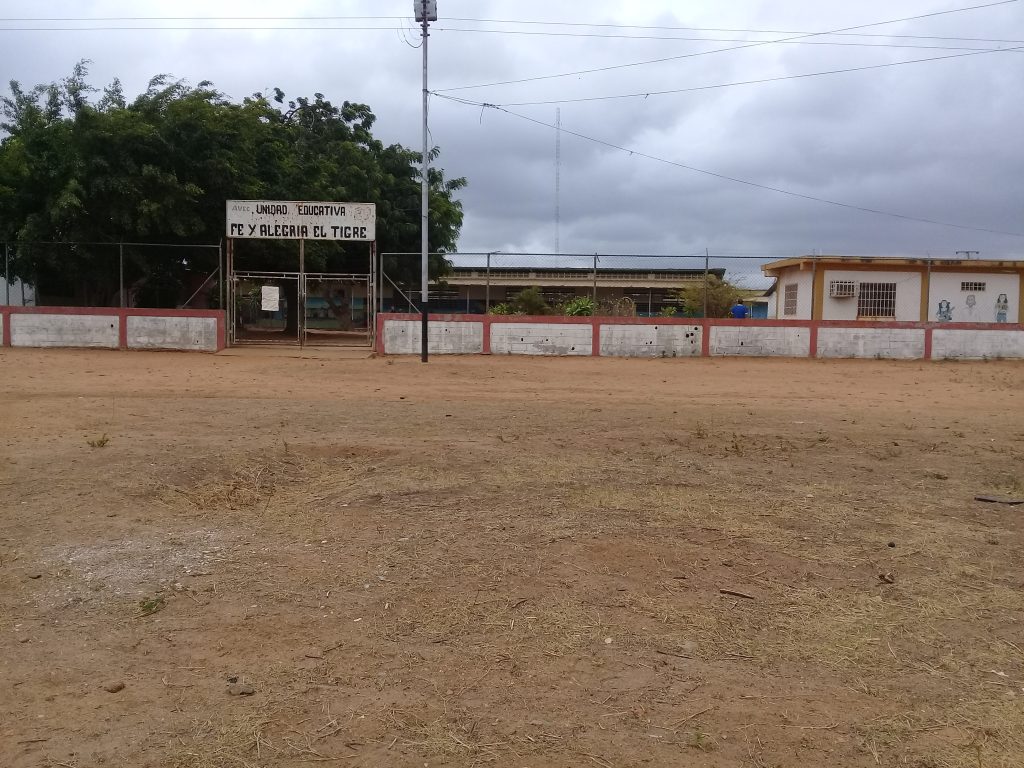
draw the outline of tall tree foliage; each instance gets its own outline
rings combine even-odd
[[[686,315],[699,317],[704,315],[705,300],[707,307],[707,317],[715,318],[720,317],[728,317],[730,309],[739,299],[743,298],[743,292],[731,283],[713,274],[708,274],[706,286],[704,280],[694,281],[678,291],[678,297]]]
[[[0,140],[0,239],[15,244],[14,274],[37,283],[43,294],[91,304],[115,303],[118,289],[117,243],[216,243],[223,236],[225,199],[294,199],[373,202],[378,206],[378,248],[383,252],[419,251],[420,154],[397,144],[385,145],[372,135],[375,117],[367,105],[345,102],[338,107],[321,94],[289,101],[280,89],[233,102],[206,81],[194,86],[161,74],[151,80],[146,91],[128,102],[117,79],[101,92],[89,85],[87,62],[82,62],[62,81],[25,90],[15,81],[0,102],[3,136]],[[194,250],[183,256],[156,249],[126,249],[129,286],[178,296],[188,282],[216,262],[212,253],[202,260]],[[454,250],[462,221],[462,208],[455,196],[466,180],[446,178],[439,167],[429,173],[431,272],[439,278],[451,269],[441,254]],[[366,245],[317,242],[307,248],[307,268],[318,271],[367,271]],[[248,242],[240,255],[248,269],[294,269],[295,243]],[[412,280],[419,270],[416,259],[390,263],[388,273]],[[75,246],[47,245],[73,241]]]

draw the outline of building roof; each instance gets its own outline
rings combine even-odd
[[[777,277],[781,270],[794,267],[802,269],[812,268],[814,264],[832,267],[873,266],[883,269],[915,268],[928,267],[935,269],[954,270],[969,272],[983,272],[1015,270],[1024,270],[1024,260],[998,260],[976,259],[891,257],[865,256],[814,255],[808,255],[774,261],[761,267],[767,276]]]
[[[492,269],[517,269],[569,271],[573,270],[592,271],[596,255],[598,271],[639,271],[691,273],[704,271],[704,256],[662,255],[594,254],[510,253],[494,252],[489,253],[448,253],[444,255],[457,270],[486,268],[488,260]],[[723,270],[709,270],[717,274]]]

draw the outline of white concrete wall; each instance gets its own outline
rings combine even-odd
[[[776,318],[790,320],[811,320],[814,275],[811,269],[801,270],[795,266],[782,271],[778,279],[778,284],[776,290]],[[785,315],[785,293],[786,285],[797,284],[797,313],[793,315]]]
[[[128,316],[127,321],[127,348],[189,350],[213,352],[217,351],[217,320],[212,318]]]
[[[684,325],[630,325],[604,325],[600,327],[600,355],[605,356],[636,357],[664,357],[701,356],[702,327],[698,326]]]
[[[483,322],[448,322],[430,321],[428,328],[428,351],[432,354],[479,354],[483,352]],[[419,354],[421,350],[421,320],[410,321],[389,319],[383,322],[383,337],[385,354]]]
[[[810,352],[810,329],[803,327],[760,327],[752,325],[741,325],[737,326],[715,326],[711,327],[710,352],[711,356],[767,356],[808,357]]]
[[[82,347],[119,348],[119,318],[115,316],[99,316],[63,314],[17,314],[11,315],[11,346],[30,347]]]
[[[933,330],[932,359],[969,359],[1024,358],[1024,331],[1010,330],[960,330],[943,328]]]
[[[944,300],[950,302],[953,322],[991,323],[999,322],[996,305],[1001,295],[1007,300],[1006,315],[1001,322],[1018,323],[1020,315],[1019,298],[1020,278],[1018,274],[967,272],[933,272],[930,277],[929,308],[929,321],[940,321],[938,314],[939,302]],[[985,282],[985,291],[961,291],[962,282]]]
[[[913,329],[873,328],[869,326],[862,328],[819,328],[817,343],[817,356],[823,358],[863,358],[918,359],[924,357],[925,347],[925,329]]]
[[[830,298],[830,284],[832,280],[851,281],[858,285],[863,282],[871,282],[896,283],[895,317],[890,319],[898,321],[919,321],[922,279],[920,273],[876,270],[843,270],[825,269],[822,320],[842,320],[857,321],[858,296],[846,298]]]
[[[494,322],[491,326],[491,353],[496,354],[554,355],[588,356],[592,354],[593,327],[589,324],[535,323],[502,323]]]

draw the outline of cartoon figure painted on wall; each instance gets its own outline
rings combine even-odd
[[[965,300],[965,304],[967,308],[967,313],[970,320],[975,320],[975,308],[977,303],[976,298],[974,294],[967,295]]]
[[[936,317],[938,322],[951,322],[953,319],[953,308],[949,300],[944,299],[939,301]]]
[[[1007,294],[999,294],[995,306],[995,321],[998,323],[1006,323],[1008,314],[1009,304]]]

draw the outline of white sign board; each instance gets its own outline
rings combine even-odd
[[[372,241],[376,239],[375,230],[376,219],[375,204],[366,203],[229,200],[226,204],[227,236],[231,238],[337,240]]]
[[[261,307],[262,311],[277,312],[280,308],[280,290],[279,286],[264,285],[261,289]]]

